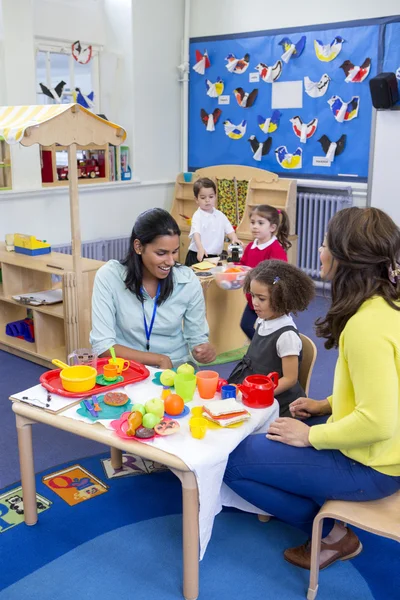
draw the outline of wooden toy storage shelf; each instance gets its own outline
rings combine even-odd
[[[73,256],[54,252],[33,257],[6,251],[4,243],[0,243],[0,266],[2,270],[2,283],[0,283],[0,349],[4,350],[45,366],[51,366],[51,359],[56,358],[65,361],[67,356],[73,349],[70,338],[68,325],[76,319],[76,306],[74,294],[69,293],[74,290]],[[91,300],[94,277],[97,270],[104,263],[91,259],[82,259],[83,290],[84,302],[82,347],[88,346],[91,324]],[[61,285],[63,289],[63,302],[58,304],[43,306],[24,305],[14,300],[12,296],[51,289]],[[26,318],[28,309],[32,311],[34,324],[35,339],[33,343],[6,335],[5,330],[7,323]],[[62,284],[53,282],[52,275],[62,276]]]

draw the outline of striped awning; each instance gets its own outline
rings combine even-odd
[[[55,105],[8,106],[0,107],[0,136],[4,138],[7,143],[12,144],[19,143],[24,137],[26,130],[31,127],[36,127],[51,120],[55,119],[61,115],[73,112],[75,113],[82,111],[88,117],[94,126],[96,122],[101,122],[104,133],[104,125],[113,130],[111,135],[115,136],[115,130],[118,130],[119,144],[126,138],[126,133],[119,125],[103,119],[90,111],[77,104],[57,104]],[[71,139],[70,143],[76,142],[81,143],[76,139]],[[57,134],[55,131],[54,141],[57,141]],[[114,142],[110,138],[110,144]],[[91,140],[96,143],[95,139]],[[56,121],[54,125],[56,129]]]

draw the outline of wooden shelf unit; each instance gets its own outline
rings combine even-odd
[[[266,204],[271,205],[278,209],[283,209],[288,213],[290,224],[290,234],[289,239],[292,245],[288,253],[289,262],[297,265],[297,236],[295,236],[297,181],[280,177],[274,173],[251,167],[246,167],[238,165],[222,165],[200,169],[193,173],[192,182],[184,182],[183,173],[178,174],[175,185],[174,196],[171,213],[178,223],[182,231],[180,251],[180,261],[184,262],[189,244],[188,236],[190,229],[185,220],[180,215],[184,215],[191,218],[197,208],[193,193],[193,184],[198,178],[207,177],[213,180],[217,184],[217,179],[227,179],[248,180],[248,186],[245,212],[236,232],[240,240],[246,245],[253,239],[249,227],[249,210],[253,205]]]
[[[2,282],[0,286],[0,349],[4,350],[45,366],[51,366],[51,359],[56,358],[65,361],[69,353],[74,349],[75,331],[78,326],[75,302],[71,301],[72,295],[68,293],[68,286],[74,283],[73,263],[72,256],[54,252],[33,257],[6,251],[4,243],[0,243],[0,267],[2,271]],[[88,345],[91,326],[91,298],[94,279],[97,269],[105,263],[90,259],[81,259],[84,291],[84,312],[79,324],[81,346]],[[59,283],[54,282],[52,275],[62,276],[63,302],[55,305],[41,306],[22,305],[11,297],[15,295],[31,293],[59,287]],[[32,312],[34,325],[35,339],[33,343],[6,335],[5,330],[7,323],[26,318],[28,310]]]
[[[12,175],[11,160],[10,147],[0,135],[0,190],[12,190]]]
[[[68,152],[68,147],[57,144],[53,144],[50,146],[41,146],[42,174],[42,187],[49,187],[68,186],[69,183],[68,178],[60,180],[58,176],[57,165],[57,152]],[[104,166],[103,164],[104,173],[103,177],[78,177],[78,184],[85,184],[102,183],[110,181],[110,171],[109,148],[109,143],[101,146],[93,145],[89,145],[83,146],[77,145],[77,151],[86,151],[90,154],[91,153],[96,154],[100,152],[103,154]],[[43,172],[44,163],[49,159],[46,157],[50,157],[51,167],[52,181],[43,182]]]

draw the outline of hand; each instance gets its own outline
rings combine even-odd
[[[204,257],[208,257],[208,255],[204,249],[200,249],[202,250],[198,250],[197,254],[197,258],[198,262],[202,262],[202,261]]]
[[[292,416],[299,419],[307,419],[313,416],[319,416],[330,413],[330,406],[327,400],[323,401],[319,401],[304,397],[300,397],[293,402],[289,405],[289,409]]]
[[[289,445],[299,447],[306,447],[311,446],[309,439],[309,433],[310,427],[299,421],[289,418],[282,417],[275,420],[269,427],[266,437],[271,440],[280,442]]]
[[[192,354],[196,361],[206,364],[212,362],[216,356],[216,352],[213,346],[209,343],[204,343],[197,346],[192,349]]]
[[[173,367],[172,363],[169,357],[165,355],[160,355],[160,359],[158,363],[158,367],[162,369],[172,369]]]

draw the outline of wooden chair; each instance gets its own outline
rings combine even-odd
[[[313,341],[308,337],[303,334],[299,334],[301,339],[303,347],[303,352],[302,361],[300,367],[299,377],[299,381],[307,396],[308,396],[311,379],[312,374],[317,355],[317,349]]]
[[[330,500],[324,504],[315,518],[313,523],[311,557],[310,581],[306,600],[313,600],[317,597],[318,588],[319,568],[320,550],[323,521],[326,518],[336,519],[364,530],[400,542],[400,491],[390,496],[376,501],[357,502]]]
[[[299,381],[307,396],[308,396],[312,373],[317,355],[317,348],[312,340],[303,334],[299,334],[302,341],[303,349],[303,354],[299,376]],[[268,522],[271,516],[259,514],[258,518],[260,522]]]

